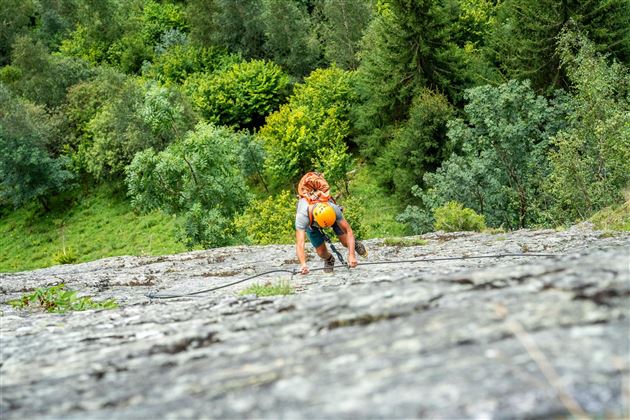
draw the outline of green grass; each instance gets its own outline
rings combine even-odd
[[[258,297],[265,296],[284,295],[293,294],[294,290],[291,284],[287,281],[282,281],[276,284],[271,284],[270,282],[263,284],[259,284],[257,283],[240,292],[240,295],[249,295],[253,294]]]
[[[613,231],[630,231],[630,193],[626,193],[626,202],[618,206],[609,207],[601,210],[592,216],[590,219],[598,230]]]
[[[379,238],[391,236],[403,236],[405,233],[405,226],[394,219],[402,211],[396,202],[395,198],[389,196],[370,174],[372,170],[367,166],[360,166],[351,179],[349,189],[351,196],[363,204],[363,213],[361,223],[364,233],[364,238]]]
[[[29,270],[66,262],[84,262],[112,256],[129,255],[156,255],[177,253],[186,251],[184,246],[175,240],[175,219],[158,212],[145,215],[135,214],[127,199],[115,195],[106,187],[100,187],[76,201],[75,205],[45,213],[35,205],[18,209],[0,217],[0,272],[11,272]]]

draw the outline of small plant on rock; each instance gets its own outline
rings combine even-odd
[[[22,309],[27,308],[41,309],[47,312],[64,313],[70,311],[80,311],[92,309],[113,309],[119,306],[114,299],[109,299],[99,302],[93,301],[91,297],[87,296],[80,297],[76,296],[77,292],[66,289],[65,283],[45,288],[38,288],[32,293],[23,295],[21,298],[6,302],[16,308]]]
[[[265,296],[284,295],[293,294],[294,292],[293,286],[287,281],[282,281],[276,284],[268,282],[264,284],[259,284],[257,283],[240,292],[241,295],[249,295],[253,294],[258,297]]]

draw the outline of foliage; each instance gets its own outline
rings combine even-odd
[[[263,177],[264,170],[265,154],[264,147],[259,138],[246,132],[240,132],[239,149],[238,155],[239,157],[239,165],[241,172],[245,178],[254,183],[261,183],[268,194],[268,188]]]
[[[250,59],[259,59],[264,58],[265,29],[262,17],[263,13],[262,0],[241,0],[237,1],[229,0],[192,0],[188,2],[186,11],[191,33],[191,38],[196,45],[204,46],[213,45],[223,48],[233,53],[239,53]]]
[[[3,0],[2,7],[0,7],[0,22],[3,22],[0,26],[0,67],[8,65],[10,61],[10,55],[15,38],[20,36],[27,32],[32,23],[32,18],[36,12],[37,2],[34,0]]]
[[[320,46],[315,28],[305,5],[295,1],[277,0],[262,0],[263,8],[262,19],[264,23],[265,37],[265,55],[286,69],[290,73],[297,76],[305,76],[317,67],[321,55]]]
[[[193,75],[187,79],[184,87],[191,97],[193,102],[208,122],[242,128],[254,128],[262,125],[266,116],[277,109],[288,93],[289,78],[275,63],[259,60],[231,65],[228,69],[211,74],[199,73]]]
[[[567,25],[577,27],[581,32],[589,34],[599,51],[613,54],[619,60],[626,63],[630,61],[630,38],[628,31],[630,27],[630,2],[624,0],[560,1],[550,0],[508,0],[499,4],[495,29],[488,43],[491,58],[507,78],[530,79],[535,89],[543,89],[547,87],[567,87],[565,76],[562,70],[557,49],[558,36]]]
[[[333,184],[345,179],[349,163],[349,158],[345,141],[351,133],[350,123],[347,119],[352,101],[351,79],[352,74],[334,67],[329,69],[316,71],[306,78],[304,84],[297,85],[288,103],[267,118],[267,124],[258,132],[264,142],[267,155],[266,171],[273,185],[277,187],[287,187],[296,183],[304,173],[313,170],[325,173],[326,179]]]
[[[357,91],[360,97],[355,116],[361,137],[357,140],[363,155],[370,159],[376,158],[390,137],[391,125],[407,119],[413,99],[425,88],[443,92],[452,100],[460,95],[459,91],[465,84],[462,71],[458,68],[463,64],[456,45],[449,39],[448,24],[454,17],[452,12],[439,0],[385,0],[379,3],[376,16],[371,22],[362,41],[361,61],[358,71]]]
[[[4,85],[0,83],[0,103],[4,104],[0,110],[0,203],[10,203],[17,207],[37,198],[46,206],[48,196],[70,189],[75,175],[67,170],[67,159],[63,157],[53,157],[47,148],[54,140],[51,135],[52,131],[49,118],[43,109],[39,107],[12,95]]]
[[[562,63],[574,85],[573,101],[574,111],[569,117],[569,126],[556,135],[552,141],[553,148],[550,154],[552,170],[545,184],[546,190],[553,198],[553,207],[548,215],[557,224],[586,219],[598,209],[623,202],[623,190],[630,185],[630,73],[627,67],[617,62],[609,65],[604,57],[596,53],[595,45],[581,35],[568,31],[562,34],[560,41]]]
[[[455,201],[451,201],[442,206],[438,207],[434,209],[434,217],[435,221],[434,226],[435,231],[440,230],[447,232],[468,231],[475,231],[479,232],[486,228],[485,223],[484,216],[478,214],[473,210],[468,208],[464,208],[462,204]]]
[[[359,64],[358,54],[360,49],[360,41],[372,17],[372,10],[374,6],[374,0],[363,1],[347,0],[323,0],[316,4],[316,12],[319,16],[319,26],[318,30],[324,50],[324,55],[328,63],[333,63],[343,69],[356,69]]]
[[[294,289],[290,282],[286,281],[281,281],[273,285],[271,282],[269,282],[262,284],[257,283],[245,289],[238,294],[242,295],[255,295],[258,297],[266,296],[285,295],[294,294]]]
[[[409,207],[401,217],[410,224],[413,232],[418,233],[430,228],[432,210],[450,201],[457,201],[483,215],[490,226],[504,226],[510,228],[523,227],[541,221],[541,213],[548,205],[542,192],[541,185],[549,169],[546,154],[550,137],[556,133],[564,120],[562,106],[553,106],[545,98],[535,95],[528,82],[511,81],[498,87],[484,86],[468,90],[466,96],[469,101],[465,108],[467,121],[458,118],[448,123],[448,136],[456,151],[435,173],[426,174],[424,180],[428,187],[425,193],[416,187],[412,193],[422,198],[425,208]]]
[[[71,248],[78,262],[85,262],[107,257],[126,255],[161,255],[182,252],[187,249],[175,240],[176,219],[156,211],[145,214],[139,214],[132,209],[128,200],[121,196],[113,194],[108,186],[100,186],[93,190],[76,191],[76,198],[63,206],[52,206],[49,212],[43,213],[36,205],[27,205],[2,215],[0,219],[0,272],[21,271],[47,267],[54,263],[51,258],[63,248]],[[61,234],[57,220],[63,220],[64,228]]]
[[[64,313],[70,311],[81,311],[95,309],[114,309],[119,306],[113,298],[98,302],[87,296],[78,297],[76,291],[68,290],[64,283],[46,288],[38,288],[32,293],[23,295],[20,299],[8,301],[11,306],[21,309],[28,307],[40,308],[45,312]]]
[[[151,149],[138,153],[126,171],[128,189],[134,206],[144,212],[159,209],[169,214],[180,215],[184,218],[180,238],[190,248],[198,244],[206,247],[228,245],[233,235],[230,229],[232,219],[247,204],[248,196],[244,180],[238,168],[238,151],[237,135],[227,129],[201,123],[181,141],[174,143],[161,152],[157,152]]]
[[[366,229],[364,223],[366,210],[361,200],[357,197],[350,195],[339,199],[337,203],[343,207],[343,217],[347,220],[353,231],[354,236],[358,240],[366,238]]]
[[[53,257],[53,264],[71,264],[77,262],[78,258],[74,251],[70,248],[64,249],[56,253]]]
[[[411,203],[410,190],[415,185],[423,185],[423,177],[426,172],[435,171],[447,156],[446,122],[453,116],[453,110],[447,99],[443,95],[425,89],[414,99],[409,112],[409,119],[393,132],[391,141],[384,145],[381,152],[375,161],[376,166],[375,175],[381,184],[396,193],[398,199],[403,203]]]
[[[279,0],[211,0],[192,0],[187,7],[187,13],[191,28],[191,38],[196,45],[213,45],[241,55],[247,59],[263,59],[272,60],[291,74],[302,77],[315,68],[319,61],[321,53],[315,26],[304,2]]]
[[[3,81],[15,92],[33,102],[51,107],[59,106],[65,98],[67,89],[74,84],[92,77],[95,72],[83,61],[78,59],[49,54],[47,49],[43,43],[35,40],[29,36],[21,36],[16,39],[13,48],[11,70],[12,77],[5,77],[10,71],[6,69],[3,70]]]
[[[207,47],[197,47],[187,43],[170,46],[155,57],[151,63],[145,63],[143,70],[143,76],[148,79],[154,79],[165,84],[182,84],[191,75],[195,73],[212,73],[216,71],[226,69],[233,65],[238,63],[240,59],[237,55],[225,53],[222,49]]]
[[[259,245],[278,244],[289,244],[294,242],[295,234],[294,224],[296,205],[296,197],[291,191],[286,190],[274,196],[269,196],[264,199],[256,200],[252,201],[243,214],[237,217],[234,222],[236,229],[244,231],[249,242]]]
[[[84,164],[87,171],[99,179],[116,178],[120,177],[137,152],[150,148],[160,151],[172,142],[183,137],[186,131],[194,125],[195,117],[187,100],[174,89],[159,86],[155,83],[143,84],[138,80],[130,78],[125,80],[116,94],[103,104],[86,124],[86,136],[88,140],[78,152],[78,160]]]

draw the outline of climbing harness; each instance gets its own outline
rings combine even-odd
[[[319,231],[323,236],[325,241],[330,245],[331,249],[337,256],[340,262],[348,269],[350,269],[349,265],[346,263],[341,254],[336,248],[333,244],[330,238],[321,228],[317,228]]]
[[[557,257],[561,254],[515,253],[511,254],[498,254],[471,256],[449,257],[442,257],[418,259],[367,262],[363,262],[359,265],[371,265],[392,264],[445,261],[474,259],[495,258],[518,257]],[[259,277],[269,274],[280,272],[289,273],[292,281],[294,275],[300,272],[296,269],[291,270],[281,269],[277,269],[261,273],[223,285],[190,293],[175,295],[159,295],[155,293],[148,293],[144,295],[151,299],[168,299],[186,297],[197,297],[196,295],[207,293],[232,286]],[[324,234],[325,240],[327,240],[335,253],[339,257],[341,262],[348,268],[350,268],[341,257],[340,253],[334,248],[327,235]],[[326,268],[314,268],[309,270],[310,272],[323,270]]]

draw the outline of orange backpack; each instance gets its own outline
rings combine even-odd
[[[305,198],[310,205],[318,202],[326,202],[332,199],[328,182],[324,178],[322,174],[317,172],[307,172],[301,179],[298,185],[298,192],[299,196]]]
[[[308,214],[310,223],[313,224],[313,208],[317,203],[330,201],[334,203],[336,202],[330,193],[330,186],[321,173],[315,172],[307,172],[301,179],[298,184],[298,189],[297,189],[299,196],[305,199],[309,203],[308,210]]]

